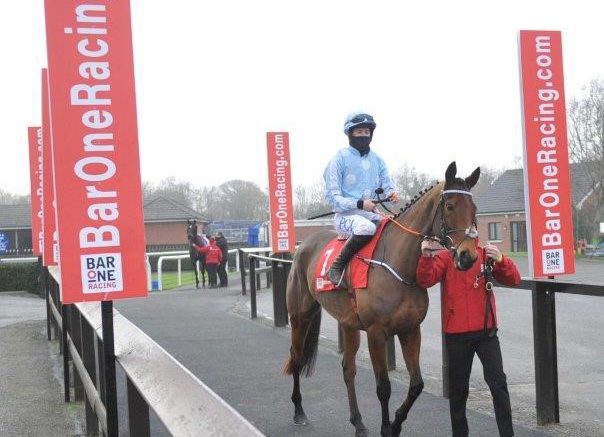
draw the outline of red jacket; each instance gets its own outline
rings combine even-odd
[[[206,264],[220,264],[222,260],[222,252],[220,248],[216,245],[215,241],[211,241],[209,246],[202,247],[194,244],[194,248],[199,252],[206,254]]]
[[[485,282],[484,276],[481,272],[483,268],[483,248],[478,246],[478,257],[472,267],[466,271],[456,270],[454,263],[453,256],[449,250],[440,251],[433,257],[420,256],[416,272],[416,281],[421,287],[428,288],[439,282],[443,280],[444,300],[442,309],[443,331],[450,334],[479,331],[484,328],[485,307],[486,303]],[[493,277],[503,285],[518,285],[521,279],[519,273],[512,260],[504,256],[500,262],[494,264]],[[487,323],[489,328],[496,327],[498,321],[490,315]],[[493,315],[496,315],[495,296],[492,292],[491,306]],[[474,287],[476,281],[478,286]]]

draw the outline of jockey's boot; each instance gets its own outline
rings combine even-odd
[[[346,265],[357,251],[367,244],[373,237],[373,235],[352,235],[342,249],[340,254],[333,263],[327,274],[328,279],[337,287],[339,287],[341,283]]]

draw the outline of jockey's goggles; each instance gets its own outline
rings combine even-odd
[[[356,124],[368,122],[366,123],[375,123],[373,118],[371,115],[365,114],[359,114],[352,118],[349,122]]]

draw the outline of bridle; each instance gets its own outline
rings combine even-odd
[[[421,238],[423,242],[425,239],[436,241],[449,250],[454,252],[454,256],[457,256],[457,251],[463,242],[467,239],[474,239],[478,238],[477,226],[475,217],[473,218],[472,225],[467,228],[451,228],[447,225],[444,212],[445,202],[445,196],[448,194],[460,194],[472,197],[472,193],[467,190],[453,189],[443,190],[440,195],[439,205],[433,216],[430,229],[434,229],[434,224],[437,216],[440,214],[441,219],[439,235],[426,235],[410,228],[398,222],[396,219],[402,214],[403,210],[398,214],[393,217],[387,215],[380,212],[378,213],[406,232]],[[464,237],[456,246],[451,234],[464,231]]]
[[[441,212],[440,240],[440,244],[453,252],[457,253],[457,251],[463,242],[467,239],[471,239],[473,240],[478,238],[478,232],[475,215],[473,218],[471,226],[467,228],[449,228],[446,222],[444,211],[445,203],[445,194],[459,194],[468,196],[472,199],[473,195],[470,191],[457,189],[451,189],[449,190],[443,190],[441,194],[439,205]],[[450,235],[457,232],[464,232],[464,236],[460,242],[456,245],[453,239]],[[433,218],[433,224],[438,211]]]

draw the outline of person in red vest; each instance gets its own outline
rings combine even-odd
[[[218,267],[222,261],[222,257],[223,257],[221,249],[217,246],[215,238],[211,237],[209,241],[210,245],[202,247],[197,245],[193,245],[196,251],[206,254],[206,263],[208,272],[209,282],[209,288],[217,288],[217,273]]]
[[[438,249],[443,247],[431,240],[426,240],[421,245],[422,251],[416,271],[416,281],[421,287],[428,288],[442,281],[444,297],[442,312],[443,327],[449,360],[449,398],[452,433],[453,437],[467,437],[469,432],[466,414],[466,408],[473,357],[477,354],[483,366],[485,380],[492,394],[496,420],[500,436],[507,437],[514,436],[509,393],[503,366],[500,344],[497,335],[497,320],[494,294],[487,289],[485,275],[488,266],[492,263],[492,275],[500,284],[511,286],[518,285],[521,279],[517,267],[511,259],[503,255],[497,247],[489,244],[481,248],[476,241],[478,257],[472,267],[464,272],[455,268],[452,251]]]

